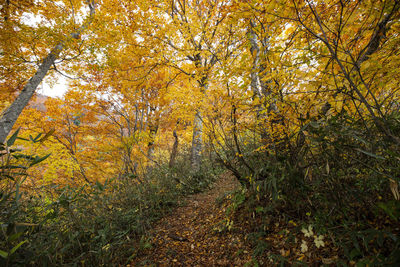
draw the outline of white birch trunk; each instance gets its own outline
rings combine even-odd
[[[251,72],[251,88],[255,97],[261,98],[262,97],[262,93],[260,77],[259,72],[260,66],[260,49],[257,42],[257,36],[254,32],[252,28],[254,26],[250,25],[249,33],[250,49],[253,58],[253,62]],[[259,113],[259,111],[257,108],[257,113]]]
[[[195,117],[193,123],[194,124],[193,131],[192,145],[191,152],[191,163],[192,171],[195,173],[199,171],[200,171],[201,163],[202,141],[203,127],[202,116],[200,111],[198,110],[195,115]]]

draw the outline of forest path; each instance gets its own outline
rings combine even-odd
[[[178,207],[169,215],[161,219],[156,225],[152,231],[152,247],[143,251],[129,266],[242,266],[251,260],[250,248],[245,243],[245,233],[239,230],[226,231],[227,226],[226,205],[219,206],[216,202],[218,198],[223,197],[225,193],[233,190],[240,185],[231,175],[225,173],[215,182],[212,189],[208,191],[187,197],[184,206]]]

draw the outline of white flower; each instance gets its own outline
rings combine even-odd
[[[314,234],[312,230],[312,225],[309,225],[308,229],[303,228],[301,231],[304,233],[305,237],[312,237]]]
[[[324,247],[325,245],[323,239],[324,238],[321,234],[320,236],[314,238],[314,242],[317,248]]]
[[[302,240],[301,248],[301,252],[304,253],[308,251],[308,246],[306,241]]]

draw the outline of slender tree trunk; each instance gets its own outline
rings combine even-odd
[[[75,153],[72,151],[71,150],[70,154],[72,158],[79,167],[80,174],[81,174],[85,181],[89,184],[91,184],[90,180],[87,178],[85,170],[76,157]]]
[[[148,163],[146,168],[146,172],[149,173],[152,171],[153,167],[153,163],[154,157],[153,159],[154,153],[154,143],[152,142],[150,142],[148,146],[147,157],[147,158],[151,160]]]
[[[203,135],[203,124],[202,115],[199,107],[199,109],[196,112],[193,123],[193,133],[192,140],[191,157],[190,155],[191,163],[191,167],[193,172],[195,173],[199,171],[200,171],[202,159],[203,141],[202,139]],[[203,78],[199,83],[201,88],[202,96],[203,97],[208,88],[207,79],[207,77],[203,77]]]
[[[63,44],[59,43],[43,61],[35,75],[30,79],[21,92],[15,100],[7,109],[3,114],[0,120],[0,143],[4,143],[6,139],[17,119],[33,95],[38,86],[41,82],[47,73],[49,69],[54,63],[58,56],[58,55],[63,48]]]
[[[250,51],[252,55],[253,59],[251,73],[251,88],[253,92],[253,98],[262,100],[263,97],[269,95],[270,91],[266,88],[267,86],[266,82],[262,81],[260,73],[265,70],[265,65],[263,68],[260,62],[261,50],[258,42],[258,38],[256,34],[253,29],[254,27],[254,23],[250,22],[248,37],[250,42]],[[256,107],[256,118],[258,122],[258,126],[261,132],[261,140],[264,144],[269,136],[263,125],[266,118],[266,114],[263,111],[265,104],[263,105],[261,101]],[[266,48],[263,45],[264,51],[265,53]]]
[[[192,143],[191,154],[191,164],[192,170],[193,172],[197,172],[200,170],[201,164],[202,141],[203,127],[202,116],[200,111],[197,111],[195,115],[194,122]]]
[[[44,78],[64,47],[64,41],[62,41],[53,48],[53,49],[47,56],[40,65],[37,71],[34,76],[30,79],[21,92],[15,100],[6,110],[2,115],[0,119],[0,143],[4,143],[7,137],[19,116],[33,95],[37,88]],[[70,35],[71,37],[76,39],[79,38],[80,34],[89,24],[91,20],[90,18],[89,23],[83,25],[75,32]],[[92,17],[94,13],[94,1],[88,1],[89,6],[90,10],[90,17]]]
[[[250,20],[249,32],[248,36],[250,43],[250,49],[253,59],[253,64],[251,72],[251,87],[254,95],[261,98],[270,96],[272,93],[272,83],[270,79],[266,80],[264,79],[266,68],[266,60],[261,61],[261,55],[266,56],[270,48],[270,44],[268,36],[260,39],[260,41],[254,30],[255,24]],[[264,103],[264,106],[268,108],[268,111],[276,111],[276,102],[271,99],[269,103]]]
[[[147,173],[151,172],[154,164],[154,142],[155,137],[158,131],[158,120],[156,120],[156,125],[149,125],[150,133],[150,140],[148,144],[147,158],[149,159],[146,170]]]
[[[250,43],[250,51],[252,55],[253,59],[252,67],[251,72],[251,88],[253,92],[254,97],[262,98],[261,97],[261,83],[259,74],[260,54],[260,49],[257,42],[257,36],[254,31],[253,28],[253,23],[250,22],[249,32],[248,36]],[[258,107],[257,110],[257,116],[259,116],[260,111]]]
[[[178,136],[176,130],[173,131],[174,140],[175,138],[171,153],[169,164],[169,168],[172,168],[175,164],[175,162],[177,154],[179,142]]]

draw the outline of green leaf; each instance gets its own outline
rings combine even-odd
[[[149,242],[145,242],[143,246],[144,249],[147,249],[152,248],[152,244]]]
[[[264,212],[264,208],[260,206],[256,207],[255,212],[256,210],[256,213]]]
[[[308,123],[310,124],[309,125],[314,128],[317,129],[321,126],[320,125],[318,122],[312,121]]]
[[[365,144],[367,144],[367,141],[366,141],[360,137],[356,135],[351,135],[353,138]]]
[[[2,250],[0,250],[0,256],[5,259],[8,257],[8,253]]]
[[[25,240],[21,242],[13,248],[11,249],[10,254],[11,255],[21,246],[29,240]]]
[[[15,178],[14,177],[7,174],[1,174],[0,177],[5,177],[12,180],[13,181],[15,181]]]
[[[30,160],[34,160],[34,157],[30,155],[20,154],[14,154],[16,155],[12,155],[15,159],[19,159],[22,158]]]
[[[30,165],[29,165],[30,167],[39,163],[43,161],[48,158],[51,154],[50,152],[49,154],[48,154],[43,157],[36,156],[36,157]]]
[[[33,140],[35,143],[42,135],[42,133],[39,133]]]
[[[356,148],[356,150],[367,155],[378,159],[382,159],[384,160],[385,158],[381,156],[374,154],[370,152],[368,152],[358,148]]]
[[[12,146],[17,138],[18,134],[20,130],[20,128],[18,128],[14,133],[7,141],[7,146],[10,146],[8,147]]]
[[[0,167],[0,169],[27,169],[27,167],[22,165],[11,165],[9,166],[4,166]]]
[[[104,189],[103,185],[98,181],[96,181],[96,185],[100,191],[103,191]]]
[[[27,175],[26,172],[13,172],[10,174],[14,177],[17,175]],[[7,177],[7,174],[2,174],[2,175]],[[10,178],[9,176],[8,178]]]
[[[356,257],[361,255],[361,254],[358,249],[354,248],[350,253],[350,259],[352,260]]]
[[[378,205],[377,206],[383,210],[387,215],[396,221],[398,220],[395,214],[395,208],[391,205],[389,204],[391,203],[386,203],[380,202],[376,204]]]
[[[53,129],[52,129],[43,136],[39,141],[39,142],[43,142],[49,138],[55,131],[54,127]]]
[[[23,233],[24,232],[19,232],[14,234],[10,236],[9,235],[8,241],[12,242],[13,241],[19,238]]]

